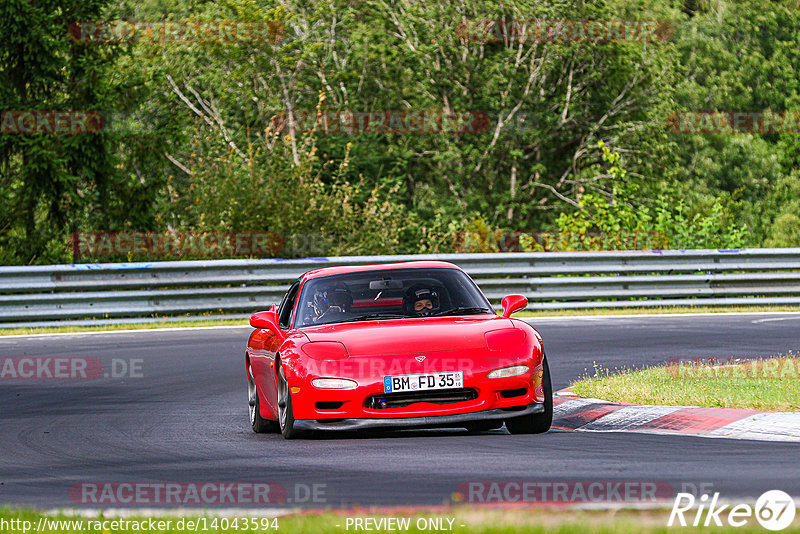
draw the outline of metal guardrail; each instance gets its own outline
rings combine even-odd
[[[279,300],[291,282],[309,269],[335,265],[353,265],[431,259],[450,261],[466,269],[496,306],[505,294],[520,293],[527,295],[530,309],[566,309],[689,305],[800,304],[800,249],[741,249],[733,250],[695,250],[414,255],[410,256],[370,256],[315,258],[295,260],[264,259],[253,260],[182,261],[114,264],[86,264],[0,268],[0,323],[94,318],[98,319],[163,315],[238,313],[258,311]]]

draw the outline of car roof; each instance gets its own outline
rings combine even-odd
[[[304,274],[303,278],[308,279],[348,273],[364,272],[387,269],[422,269],[443,268],[463,270],[455,264],[443,261],[432,261],[412,261],[393,263],[389,263],[366,265],[348,265],[327,267],[311,270]]]

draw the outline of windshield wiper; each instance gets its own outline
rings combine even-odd
[[[406,318],[406,315],[385,313],[374,313],[370,314],[363,315],[350,319],[352,321],[359,321],[375,319],[399,319]]]
[[[441,311],[432,315],[438,316],[455,314],[456,315],[486,314],[490,313],[494,314],[494,312],[485,308],[481,307],[455,307],[450,309]]]

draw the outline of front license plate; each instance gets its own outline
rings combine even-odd
[[[384,377],[384,393],[412,391],[433,390],[457,388],[463,388],[463,372],[460,371],[456,372],[438,372],[415,374],[387,376]]]

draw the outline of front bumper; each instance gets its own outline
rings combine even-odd
[[[417,428],[458,426],[462,423],[479,421],[500,420],[533,414],[543,413],[545,409],[543,402],[521,407],[493,409],[468,413],[434,416],[417,417],[328,419],[304,419],[295,421],[294,427],[299,430],[335,430],[339,431],[381,428]]]

